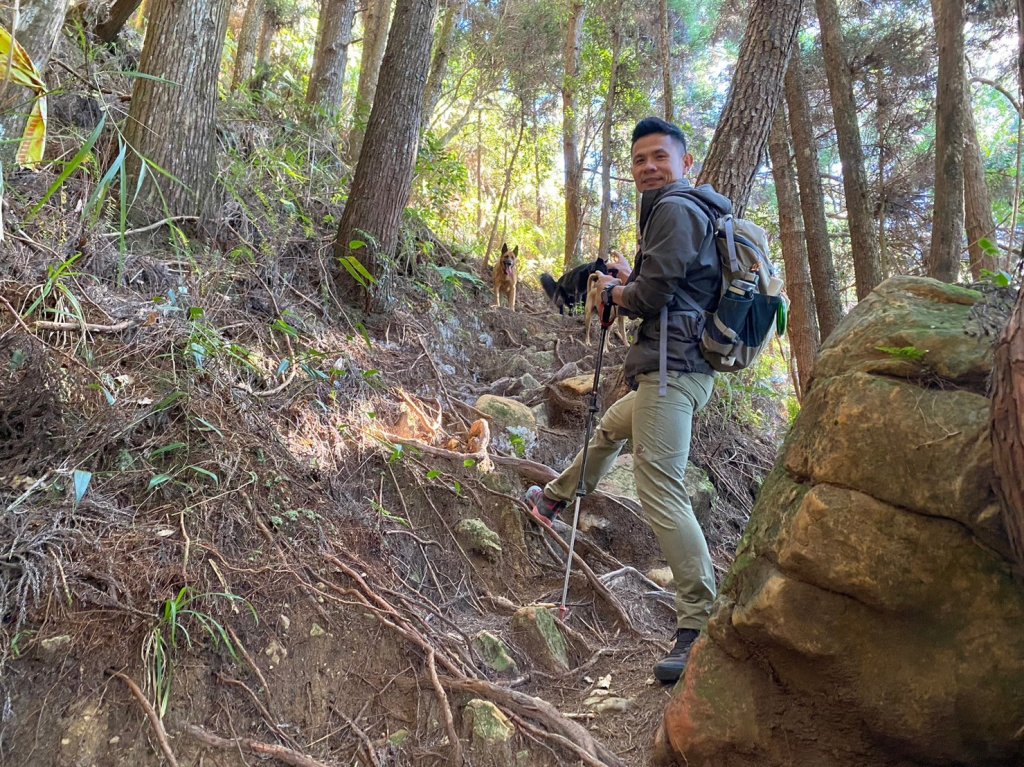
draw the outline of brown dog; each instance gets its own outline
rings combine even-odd
[[[513,311],[515,310],[516,296],[516,291],[518,276],[517,268],[518,246],[511,250],[508,249],[507,244],[503,243],[500,256],[494,266],[493,273],[493,283],[496,301],[495,306],[500,308],[501,302],[501,295],[505,296],[508,307]]]
[[[601,279],[604,275],[595,272],[589,276],[584,318],[586,329],[585,339],[588,345],[590,341],[592,318],[596,317],[599,325],[601,321],[602,301]],[[624,344],[629,345],[625,331],[624,318],[618,314],[617,308],[612,307],[612,319]],[[607,349],[610,333],[605,339]]]

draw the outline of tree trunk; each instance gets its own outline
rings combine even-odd
[[[931,244],[926,263],[927,276],[950,283],[959,280],[961,250],[964,228],[964,174],[963,163],[964,141],[964,28],[966,14],[963,0],[932,0],[938,46],[938,76],[936,105],[935,174],[935,190]]]
[[[44,73],[63,25],[70,0],[26,0],[19,4],[17,17],[12,19],[12,12],[0,11],[0,25],[9,30],[14,26],[14,38],[27,52],[40,73]],[[12,140],[16,143],[0,144],[0,162],[12,165],[17,154],[18,142],[24,132],[28,116],[35,100],[35,92],[2,78],[0,87],[0,140]]]
[[[751,8],[728,98],[699,177],[699,183],[711,183],[715,189],[731,199],[737,215],[742,215],[748,200],[756,173],[764,155],[773,117],[782,97],[783,79],[797,33],[800,15],[801,0],[755,0]]]
[[[873,213],[870,201],[851,75],[844,50],[838,9],[836,0],[816,0],[816,5],[826,72],[831,99],[841,162],[857,294],[858,299],[864,298],[883,278],[873,220]]]
[[[780,238],[785,269],[786,287],[791,303],[790,319],[788,332],[791,348],[798,364],[794,384],[799,401],[811,376],[815,356],[819,347],[819,334],[814,307],[814,301],[805,236],[801,219],[801,208],[792,163],[788,129],[784,108],[780,106],[774,118],[768,146],[779,209]]]
[[[273,41],[281,26],[281,20],[269,7],[264,14],[256,56],[254,78],[258,77],[268,69]]]
[[[485,253],[484,262],[485,269],[490,269],[490,255],[495,246],[499,222],[506,207],[513,174],[525,133],[525,106],[521,105],[522,110],[520,127],[516,143],[511,156],[505,164],[506,170],[503,184],[495,214]]]
[[[430,60],[436,0],[398,0],[380,73],[380,81],[370,114],[365,136],[366,160],[358,162],[335,242],[335,254],[338,259],[355,255],[377,282],[367,294],[366,308],[379,311],[390,305],[393,263],[402,215],[409,198],[419,142],[419,130],[425,83]],[[365,247],[352,249],[349,244],[357,240],[367,243]],[[346,270],[339,268],[342,283],[347,284]]]
[[[132,14],[141,5],[141,0],[115,0],[108,12],[106,19],[95,27],[95,35],[101,42],[110,43],[115,40]]]
[[[445,77],[447,73],[448,63],[454,43],[456,26],[466,7],[468,0],[451,0],[446,10],[437,36],[424,98],[423,116],[421,121],[423,133],[427,130],[440,97]]]
[[[232,80],[231,89],[235,90],[248,84],[253,75],[266,15],[266,0],[248,0],[238,41]]]
[[[789,112],[793,146],[797,148],[796,159],[799,192],[812,285],[820,336],[825,341],[842,319],[843,310],[827,226],[816,138],[813,130],[809,103],[803,80],[801,56],[794,54],[787,69],[785,80],[786,100]]]
[[[478,237],[481,233],[483,220],[483,210],[482,206],[483,192],[482,167],[482,158],[484,151],[484,145],[482,141],[482,110],[477,110],[475,171],[476,179],[476,223],[475,232]]]
[[[1003,519],[1011,544],[1018,571],[1024,575],[1024,483],[1020,482],[1024,474],[1024,288],[1018,294],[1014,310],[1009,323],[995,349],[992,379],[992,410],[991,429],[996,490],[1002,502]],[[1018,84],[1020,95],[1024,98],[1024,0],[1017,0],[1018,47]],[[1022,261],[1018,266],[1018,276],[1024,267]]]
[[[617,25],[612,29],[612,58],[604,109],[604,118],[602,129],[601,178],[602,189],[600,211],[599,245],[598,252],[600,258],[607,260],[611,245],[611,188],[612,144],[612,129],[616,99],[617,79],[621,49],[621,34]]]
[[[565,191],[565,238],[563,263],[566,270],[576,260],[582,227],[582,196],[580,187],[582,180],[582,162],[579,156],[578,143],[578,124],[576,110],[576,92],[579,69],[585,6],[582,0],[570,0],[570,15],[564,43],[564,73],[562,82],[563,110],[563,152]]]
[[[388,27],[391,14],[391,0],[367,0],[363,16],[362,47],[359,76],[353,114],[353,124],[350,132],[347,158],[350,164],[354,165],[360,157],[366,126],[373,102],[388,35]]]
[[[971,274],[976,281],[982,279],[982,269],[994,272],[998,270],[997,258],[983,247],[981,241],[986,239],[995,244],[996,239],[991,200],[971,103],[969,85],[965,78],[964,111],[964,181],[965,221],[970,259]]]
[[[155,79],[137,78],[134,85],[129,115],[124,128],[125,138],[131,148],[125,161],[133,190],[141,169],[140,155],[177,178],[181,183],[174,182],[151,168],[147,169],[146,180],[133,208],[133,220],[170,215],[201,215],[213,180],[217,82],[230,4],[229,0],[152,0],[149,22],[139,70]]]
[[[993,366],[992,389],[992,423],[991,434],[997,491],[1002,501],[1004,521],[1018,567],[1024,573],[1024,484],[1021,480],[1024,475],[1024,288],[1018,294],[1014,310],[1009,323],[996,347]]]
[[[659,53],[661,61],[664,111],[664,119],[671,123],[675,122],[673,91],[672,62],[671,51],[671,30],[668,0],[659,0]]]
[[[879,263],[884,265],[889,263],[887,230],[888,222],[888,198],[886,186],[886,163],[889,158],[888,135],[887,128],[891,119],[890,98],[885,88],[887,73],[879,69],[875,71],[875,90],[876,94],[875,125],[877,137],[877,163],[876,210]]]
[[[348,50],[352,37],[352,24],[356,0],[323,0],[320,12],[318,42],[305,101],[332,124],[341,108]]]

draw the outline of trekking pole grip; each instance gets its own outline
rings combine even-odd
[[[615,285],[609,285],[603,292],[603,310],[601,318],[601,328],[609,328],[613,321],[612,317],[614,306],[612,302],[612,290]]]

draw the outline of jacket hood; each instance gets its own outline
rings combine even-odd
[[[690,196],[695,197],[702,203],[709,208],[719,217],[731,213],[733,208],[731,201],[726,197],[717,192],[710,184],[705,184],[695,187],[686,179],[681,179],[658,189],[643,192],[641,197],[640,215],[639,219],[641,232],[655,204],[664,196],[679,191],[686,191]]]

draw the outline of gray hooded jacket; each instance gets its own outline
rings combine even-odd
[[[670,193],[681,190],[698,197],[717,217],[732,212],[731,202],[707,184],[694,188],[684,179],[642,194],[640,217],[640,248],[630,280],[621,293],[618,303],[631,315],[643,319],[636,340],[627,353],[624,366],[624,374],[634,387],[637,374],[659,371],[660,314],[666,305],[669,313],[666,368],[670,370],[712,374],[713,370],[699,352],[699,336],[702,321],[678,296],[683,291],[706,310],[714,309],[718,300],[721,281],[721,268],[713,234],[713,223],[697,202],[688,196],[677,196]]]

